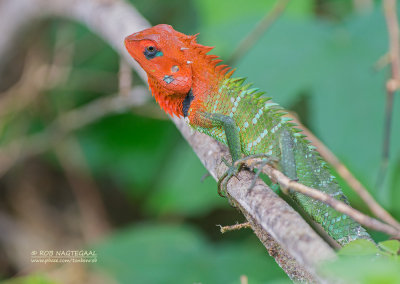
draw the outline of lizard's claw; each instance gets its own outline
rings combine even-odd
[[[229,181],[233,176],[238,177],[235,175],[237,175],[241,168],[243,164],[235,165],[237,163],[235,163],[232,165],[227,164],[227,162],[225,159],[221,160],[229,167],[227,171],[222,175],[218,181],[218,185],[217,183],[218,189],[218,194],[222,197],[226,197],[227,185]]]

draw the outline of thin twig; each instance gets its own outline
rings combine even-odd
[[[345,214],[353,219],[362,225],[377,231],[380,231],[385,233],[396,238],[400,238],[400,230],[395,228],[390,225],[383,223],[378,220],[368,216],[355,209],[341,201],[338,200],[325,193],[292,180],[286,176],[281,172],[274,168],[269,165],[265,165],[262,170],[274,181],[279,183],[283,189],[290,189],[308,196],[316,200],[318,200],[328,205],[339,212]],[[260,159],[250,159],[247,163],[250,168],[254,167],[258,163]]]
[[[383,208],[372,196],[368,191],[361,183],[335,155],[309,130],[299,121],[295,115],[289,113],[288,117],[292,118],[294,123],[296,123],[298,126],[317,149],[317,150],[326,161],[333,166],[336,171],[360,197],[365,203],[369,208],[374,215],[383,221],[400,230],[400,223]]]
[[[130,91],[132,87],[132,70],[131,68],[126,61],[122,58],[121,57],[120,61],[118,77],[119,77],[119,94],[123,95],[129,95]]]
[[[394,93],[400,88],[400,64],[399,27],[397,15],[397,0],[383,0],[383,7],[388,30],[389,40],[389,52],[391,67],[391,78],[389,78],[386,84],[386,99],[385,114],[384,129],[382,151],[382,158],[377,180],[377,188],[379,189],[383,186],[387,171],[387,167],[389,162],[390,152],[391,129],[393,112]]]
[[[240,284],[248,284],[248,277],[245,275],[241,275],[240,278]]]
[[[68,79],[71,69],[69,62],[71,62],[75,47],[74,43],[71,43],[71,34],[66,36],[63,32],[64,37],[57,36],[55,44],[54,53],[50,63],[46,62],[43,55],[43,47],[40,42],[33,43],[29,48],[21,76],[18,82],[4,92],[0,94],[0,117],[4,118],[7,114],[20,112],[30,106],[44,90],[50,89],[65,82]],[[61,32],[68,29],[63,29]],[[65,41],[69,42],[67,45]]]
[[[399,26],[397,16],[397,0],[384,0],[383,3],[385,15],[386,20],[388,29],[389,37],[389,50],[391,62],[392,74],[392,78],[398,82],[400,78],[400,57],[399,50],[400,52],[399,33]],[[391,89],[393,91],[397,90],[400,85],[396,84],[395,88]]]
[[[266,31],[279,17],[285,9],[290,0],[278,0],[273,10],[266,14],[263,18],[251,32],[246,36],[242,40],[238,45],[228,60],[226,61],[228,65],[233,65],[255,44]]]
[[[51,67],[50,65],[45,64],[40,55],[36,51],[34,48],[29,51],[25,60],[23,70],[20,79],[12,86],[0,94],[0,117],[4,122],[4,117],[12,113],[16,113],[22,110],[34,102],[40,93],[40,91],[46,88],[48,82],[44,79],[50,71]]]
[[[230,231],[240,230],[246,228],[251,228],[251,224],[248,222],[244,223],[238,224],[228,226],[224,226],[218,225],[220,228],[220,232],[223,234]]]
[[[373,68],[376,71],[378,71],[384,68],[388,65],[390,64],[390,56],[389,51],[378,58],[378,60],[374,63]]]
[[[25,137],[19,138],[0,148],[0,177],[6,173],[9,169],[19,162],[29,157],[43,153],[61,141],[72,132],[77,130],[113,113],[120,113],[128,111],[131,108],[141,106],[142,109],[147,102],[148,95],[146,88],[138,86],[132,89],[129,96],[114,95],[104,98],[98,99],[86,105],[69,111],[56,118],[54,122],[44,130],[36,134]],[[164,116],[160,116],[154,108],[146,108],[146,115],[157,118],[164,118]]]

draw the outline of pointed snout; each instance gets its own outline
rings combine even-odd
[[[137,32],[135,33],[134,33],[126,37],[124,43],[125,41],[125,45],[127,45],[127,44],[132,42],[135,41],[142,39],[142,37],[140,37],[140,33],[142,32]]]
[[[153,28],[148,28],[150,29],[145,29],[130,35],[125,38],[124,43],[125,47],[132,56],[136,59],[138,58],[135,56],[139,56],[139,50],[142,50],[141,43],[144,40],[148,40],[156,42],[160,39],[158,34],[154,32]]]
[[[125,47],[130,54],[136,59],[137,53],[139,48],[139,44],[143,37],[141,34],[143,32],[137,32],[130,35],[125,38],[124,43]]]
[[[125,38],[124,43],[125,47],[129,50],[129,47],[133,47],[131,46],[135,43],[133,42],[140,40],[139,36],[140,32],[136,32],[138,33],[134,33],[126,37]]]

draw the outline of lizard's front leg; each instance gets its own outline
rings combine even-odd
[[[203,111],[202,115],[204,119],[208,120],[211,127],[221,127],[225,134],[227,143],[232,159],[232,164],[228,164],[228,162],[224,161],[228,167],[228,169],[222,176],[218,181],[218,194],[224,197],[227,189],[227,184],[232,177],[236,175],[249,159],[258,158],[266,158],[260,163],[271,163],[277,160],[272,158],[268,155],[263,153],[252,155],[242,158],[241,143],[238,128],[233,118],[229,116],[218,114],[204,113]],[[252,188],[260,172],[257,172],[256,176],[251,185],[250,188]]]
[[[212,113],[207,113],[203,112],[202,114],[203,118],[209,121],[211,127],[221,127],[225,134],[227,143],[231,156],[232,160],[232,164],[230,165],[224,160],[229,168],[222,176],[218,181],[218,194],[221,196],[225,196],[227,184],[231,177],[235,176],[239,171],[242,165],[243,164],[236,164],[234,163],[242,157],[240,137],[236,124],[233,118],[222,114]]]

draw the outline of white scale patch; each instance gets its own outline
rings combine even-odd
[[[271,129],[271,133],[275,133],[282,125],[283,124],[279,123]]]
[[[251,143],[248,143],[247,147],[247,151],[250,151],[253,145],[252,141]]]
[[[217,100],[216,100],[213,108],[213,112],[215,113],[219,102],[217,98]]]
[[[263,114],[264,110],[268,110],[270,108],[274,106],[278,106],[278,104],[276,103],[270,102],[266,102],[264,106],[259,109],[255,116],[252,120],[253,124],[257,124],[258,121],[262,114]],[[280,128],[280,126],[282,124],[278,124]],[[273,133],[275,132],[270,131]]]
[[[249,143],[250,146],[250,144],[254,146],[255,146],[261,142],[264,137],[268,134],[268,130],[266,128],[253,142]],[[270,145],[271,149],[273,148]]]
[[[232,103],[235,106],[233,106],[229,115],[232,118],[237,109],[238,106],[240,101],[242,100],[240,99],[244,96],[245,92],[246,91],[242,91],[240,95],[235,98],[231,97],[230,99]]]

